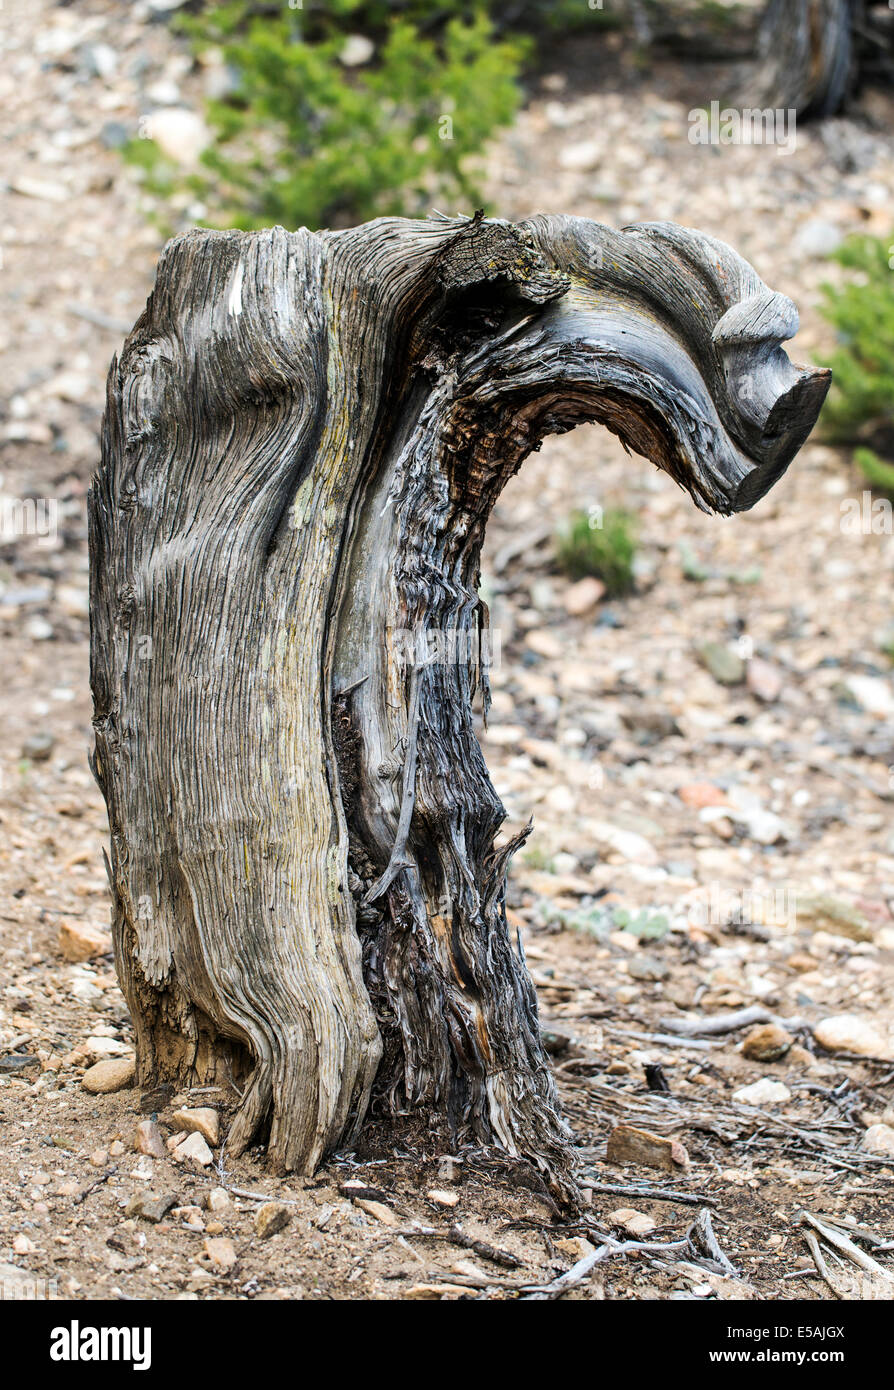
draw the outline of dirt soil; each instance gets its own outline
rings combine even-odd
[[[271,1178],[258,1151],[236,1161],[218,1146],[207,1164],[135,1152],[136,1125],[156,1115],[161,1144],[183,1129],[172,1116],[182,1103],[215,1108],[225,1123],[235,1095],[88,1094],[81,1077],[96,1060],[132,1054],[132,1030],[102,933],[108,932],[105,810],[86,763],[91,740],[85,494],[96,460],[107,363],[146,299],[160,245],[152,201],[115,147],[162,103],[196,109],[209,79],[146,4],[6,0],[1,16],[0,115],[6,186],[0,223],[0,494],[58,504],[56,533],[0,536],[0,629],[4,686],[0,754],[0,1276],[4,1289],[31,1279],[58,1298],[508,1298],[552,1280],[594,1249],[610,1245],[570,1299],[890,1298],[894,1231],[894,688],[891,661],[894,561],[891,533],[843,528],[842,504],[864,492],[844,452],[811,441],[775,490],[746,517],[703,518],[667,478],[593,428],[548,443],[506,490],[490,529],[484,580],[500,645],[486,754],[513,830],[534,814],[535,833],[512,871],[510,904],[539,992],[543,1021],[591,1203],[567,1225],[534,1175],[489,1153],[378,1151],[336,1156],[313,1180]],[[816,308],[830,250],[849,231],[894,229],[894,100],[869,92],[849,117],[798,130],[798,150],[690,145],[686,113],[726,90],[710,65],[637,62],[606,37],[598,54],[576,42],[573,80],[558,72],[537,81],[519,121],[486,155],[490,209],[509,217],[560,209],[608,222],[677,219],[730,241],[803,310],[795,357],[819,357],[832,340]],[[555,567],[552,532],[569,511],[618,505],[636,514],[637,592],[622,600],[584,600]],[[608,1134],[624,1123],[676,1141],[667,1169],[607,1161]],[[854,1233],[875,1271],[824,1243],[825,1280],[805,1242],[804,1210]],[[729,1266],[688,1230],[704,1207]],[[586,53],[612,81],[588,90]],[[286,1211],[257,1217],[265,1199]]]

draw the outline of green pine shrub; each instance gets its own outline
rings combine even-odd
[[[850,237],[834,255],[834,259],[853,272],[841,286],[824,285],[823,313],[838,331],[838,346],[825,363],[833,369],[833,385],[822,416],[825,432],[833,441],[860,448],[856,460],[869,481],[883,490],[890,490],[894,484],[894,237],[878,239],[868,236]]]
[[[379,215],[424,215],[436,206],[450,215],[482,204],[469,162],[498,128],[511,122],[520,101],[519,71],[530,45],[522,36],[497,36],[484,4],[448,7],[431,0],[408,0],[399,6],[386,0],[306,0],[302,8],[244,0],[227,0],[179,20],[197,51],[218,48],[236,81],[227,98],[206,102],[205,118],[215,138],[202,157],[202,172],[186,177],[168,166],[151,139],[130,142],[126,156],[144,166],[147,189],[164,196],[185,188],[205,204],[209,223],[250,229],[278,223],[290,228],[352,225]],[[369,38],[375,47],[368,61],[348,67],[339,60],[350,34]]]

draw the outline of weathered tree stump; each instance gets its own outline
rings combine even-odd
[[[758,31],[758,62],[750,71],[744,83],[746,104],[797,111],[799,117],[826,117],[838,113],[864,81],[877,81],[889,86],[894,72],[894,21],[887,0],[768,0]]]
[[[753,79],[755,99],[758,105],[795,110],[801,116],[834,114],[841,106],[854,77],[853,27],[857,14],[857,0],[769,0],[761,22],[758,38],[759,68]]]
[[[472,220],[380,221],[342,233],[193,231],[167,245],[150,301],[110,371],[101,468],[89,495],[95,772],[109,807],[116,967],[135,1023],[139,1084],[234,1082],[242,1096],[228,1139],[230,1153],[265,1140],[276,1169],[310,1172],[331,1149],[350,1142],[368,1114],[440,1143],[474,1139],[534,1160],[559,1190],[570,1190],[568,1142],[540,1035],[533,987],[504,910],[506,864],[525,836],[495,845],[503,814],[473,729],[472,699],[489,691],[477,640],[489,620],[477,588],[486,518],[506,481],[547,434],[598,420],[671,475],[703,510],[731,513],[753,505],[783,472],[814,424],[829,374],[793,367],[779,345],[797,330],[797,310],[725,244],[666,223],[614,231],[582,219],[540,216],[519,224]],[[458,659],[445,658],[443,636],[451,632]]]

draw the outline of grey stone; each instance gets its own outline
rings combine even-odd
[[[707,642],[700,647],[698,653],[703,664],[718,683],[727,686],[740,684],[745,680],[746,669],[744,660],[738,653],[724,643],[714,642]]]
[[[125,1213],[127,1217],[139,1217],[153,1224],[160,1222],[171,1209],[179,1203],[179,1196],[175,1193],[157,1193],[148,1191],[143,1193],[137,1193],[128,1201]]]
[[[43,732],[39,732],[29,736],[22,745],[21,754],[23,758],[33,762],[45,761],[49,759],[55,745],[55,739],[53,735]]]

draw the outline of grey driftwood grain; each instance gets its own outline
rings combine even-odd
[[[149,303],[110,370],[101,467],[89,494],[95,771],[109,807],[116,963],[136,1028],[139,1084],[232,1082],[241,1092],[228,1151],[266,1140],[274,1167],[308,1172],[367,1123],[426,1142],[482,1141],[533,1159],[559,1191],[570,1190],[569,1143],[540,1036],[533,986],[504,910],[506,865],[527,834],[496,846],[503,813],[473,729],[472,700],[488,701],[487,671],[474,640],[489,620],[478,591],[480,551],[487,517],[504,484],[545,435],[596,419],[672,476],[703,510],[730,513],[752,506],[783,472],[815,422],[829,374],[793,366],[779,345],[797,330],[797,311],[727,245],[678,226],[651,223],[618,231],[568,216],[538,216],[517,224],[475,219],[383,220],[345,232],[190,232],[166,246]],[[459,660],[447,659],[434,634],[459,633]]]

